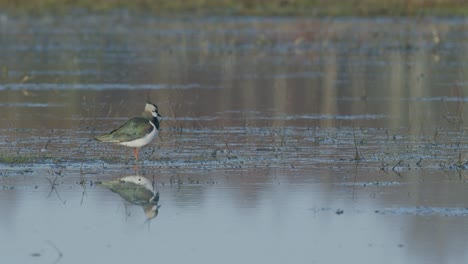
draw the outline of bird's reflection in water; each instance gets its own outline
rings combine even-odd
[[[103,181],[102,184],[103,185],[112,191],[118,194],[126,201],[132,204],[142,206],[147,220],[150,220],[154,218],[158,215],[158,210],[160,206],[158,203],[159,201],[159,192],[155,191],[154,190],[152,182],[146,178],[141,176],[126,176],[118,179],[107,181]]]

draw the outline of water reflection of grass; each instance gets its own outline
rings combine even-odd
[[[0,0],[0,8],[4,8],[32,12],[50,11],[55,12],[63,12],[71,8],[82,8],[92,11],[106,11],[125,8],[131,10],[158,13],[168,13],[227,14],[252,15],[330,15],[334,16],[351,15],[424,15],[428,14],[437,15],[460,14],[458,15],[468,14],[468,6],[459,0],[425,0],[419,1],[397,0],[369,0],[351,1],[331,0],[327,1],[309,0],[228,0],[221,1],[217,0],[174,0],[170,1],[158,0],[149,1],[145,0],[124,1],[120,0],[81,0],[77,1],[41,0],[36,1],[20,0],[16,1]]]

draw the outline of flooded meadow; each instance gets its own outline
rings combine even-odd
[[[464,123],[468,110],[463,107],[468,100],[468,20],[460,18],[346,18],[170,17],[136,16],[124,12],[96,15],[78,13],[68,16],[48,16],[32,17],[0,14],[0,207],[0,263],[127,263],[132,261],[182,263],[462,263],[468,259],[466,233],[468,229],[468,137]],[[163,118],[157,139],[142,148],[137,162],[131,148],[94,141],[93,137],[108,132],[143,112],[147,98],[157,105]]]

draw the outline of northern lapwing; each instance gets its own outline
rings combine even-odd
[[[94,138],[99,141],[113,143],[134,148],[134,155],[136,160],[138,160],[138,152],[139,148],[148,144],[155,138],[158,133],[162,116],[159,114],[157,106],[148,101],[147,100],[142,117],[136,117],[129,120],[116,129],[115,129],[108,133]]]

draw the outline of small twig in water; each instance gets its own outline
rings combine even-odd
[[[53,264],[57,264],[61,259],[63,257],[63,253],[61,251],[55,244],[50,241],[46,241],[49,245],[55,249],[58,255],[57,258],[53,263]]]
[[[51,186],[51,189],[47,197],[49,198],[54,190],[56,194],[57,194],[57,196],[60,200],[60,202],[61,200],[64,204],[65,202],[60,196],[57,190],[58,183],[56,183],[59,175],[56,175],[55,179],[53,181],[48,178],[46,178],[49,182]]]
[[[397,170],[397,167],[401,166],[401,163],[404,161],[400,160],[399,161],[399,162],[392,167],[392,171],[397,174],[397,175],[401,177],[401,175],[400,171]]]
[[[87,181],[84,175],[82,167],[83,169],[83,164],[82,162],[80,169],[80,180],[79,184],[81,185],[83,189],[81,201],[80,205],[82,205],[84,200],[85,195],[87,198],[86,185]]]
[[[421,167],[421,163],[423,159],[424,158],[420,158],[420,160],[415,164],[419,167]]]
[[[353,131],[353,137],[354,141],[355,153],[354,160],[358,161],[362,159],[361,158],[359,154],[357,146],[357,142],[355,132],[354,123],[352,127]]]

